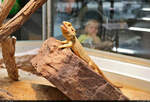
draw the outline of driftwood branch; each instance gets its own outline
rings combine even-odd
[[[16,60],[18,61],[16,64],[14,55],[15,51],[15,43],[16,41],[12,38],[8,38],[9,35],[15,31],[24,24],[24,23],[31,15],[32,14],[48,0],[30,0],[14,17],[4,24],[2,25],[3,22],[8,15],[16,0],[4,0],[4,1],[0,7],[0,41],[2,44],[2,50],[3,60],[0,61],[2,62],[0,66],[1,67],[5,67],[6,66],[8,72],[8,76],[14,80],[18,80],[18,72],[17,67],[20,68],[25,69],[23,70],[29,71],[35,74],[37,74],[35,70],[33,70],[33,68],[31,64],[30,63],[30,59],[34,56],[23,56],[23,61],[21,60]],[[20,57],[18,58],[20,59]],[[5,66],[4,65],[5,63]]]
[[[0,41],[4,40],[5,39],[12,33],[15,31],[24,24],[24,23],[30,16],[32,14],[48,0],[31,0],[23,7],[25,8],[23,8],[11,19],[3,25],[0,27]]]
[[[15,51],[15,45],[16,39],[10,38],[8,38],[9,35],[15,31],[24,24],[24,23],[30,16],[32,14],[48,0],[30,0],[24,7],[24,8],[19,11],[14,17],[4,24],[2,25],[3,22],[8,15],[16,0],[4,0],[4,1],[0,7],[0,41],[2,44],[2,54],[4,59],[4,63],[6,67],[8,74],[9,77],[14,80],[18,80],[19,75],[18,74],[18,69],[17,69],[14,55]]]
[[[6,18],[8,15],[16,0],[4,0],[2,4],[1,6],[0,4],[0,26],[1,26],[3,22]]]
[[[15,53],[15,48],[16,38],[9,38],[5,39],[2,43],[2,54],[4,61],[8,74],[9,77],[13,80],[18,80],[19,75],[18,74],[18,69],[17,69],[14,55]]]
[[[13,80],[18,80],[19,75],[18,74],[18,70],[16,66],[14,54],[15,54],[15,48],[16,38],[6,38],[2,43],[2,54],[4,61],[8,74],[9,77]],[[0,27],[8,15],[14,4],[16,0],[4,0],[2,4],[1,6],[0,4],[1,9],[0,7]]]
[[[32,66],[31,62],[30,62],[33,57],[35,57],[35,55],[25,55],[21,56],[17,56],[15,57],[16,63],[17,68],[31,73],[39,76],[41,75],[38,73],[37,72],[33,66]],[[0,59],[0,68],[6,68],[6,66],[4,64],[4,59]]]

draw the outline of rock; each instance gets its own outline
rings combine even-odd
[[[39,73],[49,81],[53,84],[62,92],[71,99],[74,100],[128,100],[128,98],[121,93],[121,91],[116,88],[112,86],[106,81],[103,78],[103,77],[98,74],[91,69],[86,62],[85,62],[73,53],[70,48],[58,49],[57,47],[62,44],[57,40],[54,38],[50,38],[44,42],[39,52],[31,61],[32,64],[37,71]]]

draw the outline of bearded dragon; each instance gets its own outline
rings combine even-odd
[[[94,71],[98,73],[106,80],[112,85],[116,87],[120,87],[121,86],[117,86],[113,84],[107,79],[103,73],[98,67],[92,60],[88,55],[87,53],[82,46],[76,36],[76,31],[70,22],[63,21],[63,25],[62,23],[61,28],[63,36],[67,39],[63,41],[61,41],[62,45],[58,46],[58,48],[66,48],[70,47],[74,52],[74,53],[86,62],[87,62],[90,67],[91,65],[91,69],[92,67]]]

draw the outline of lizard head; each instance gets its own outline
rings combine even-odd
[[[71,37],[76,35],[76,32],[74,28],[70,22],[64,21],[63,20],[61,27],[62,33],[63,35],[66,39],[70,39]]]

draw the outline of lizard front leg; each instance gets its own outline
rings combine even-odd
[[[61,44],[65,44],[68,43],[68,40],[61,41],[59,40],[55,40],[61,43]]]
[[[59,48],[68,48],[72,47],[73,43],[74,42],[70,41],[64,40],[66,41],[61,41],[64,43],[66,43],[57,47]]]
[[[68,40],[63,40],[65,41],[60,41],[62,45],[63,44],[67,44],[68,42]]]

